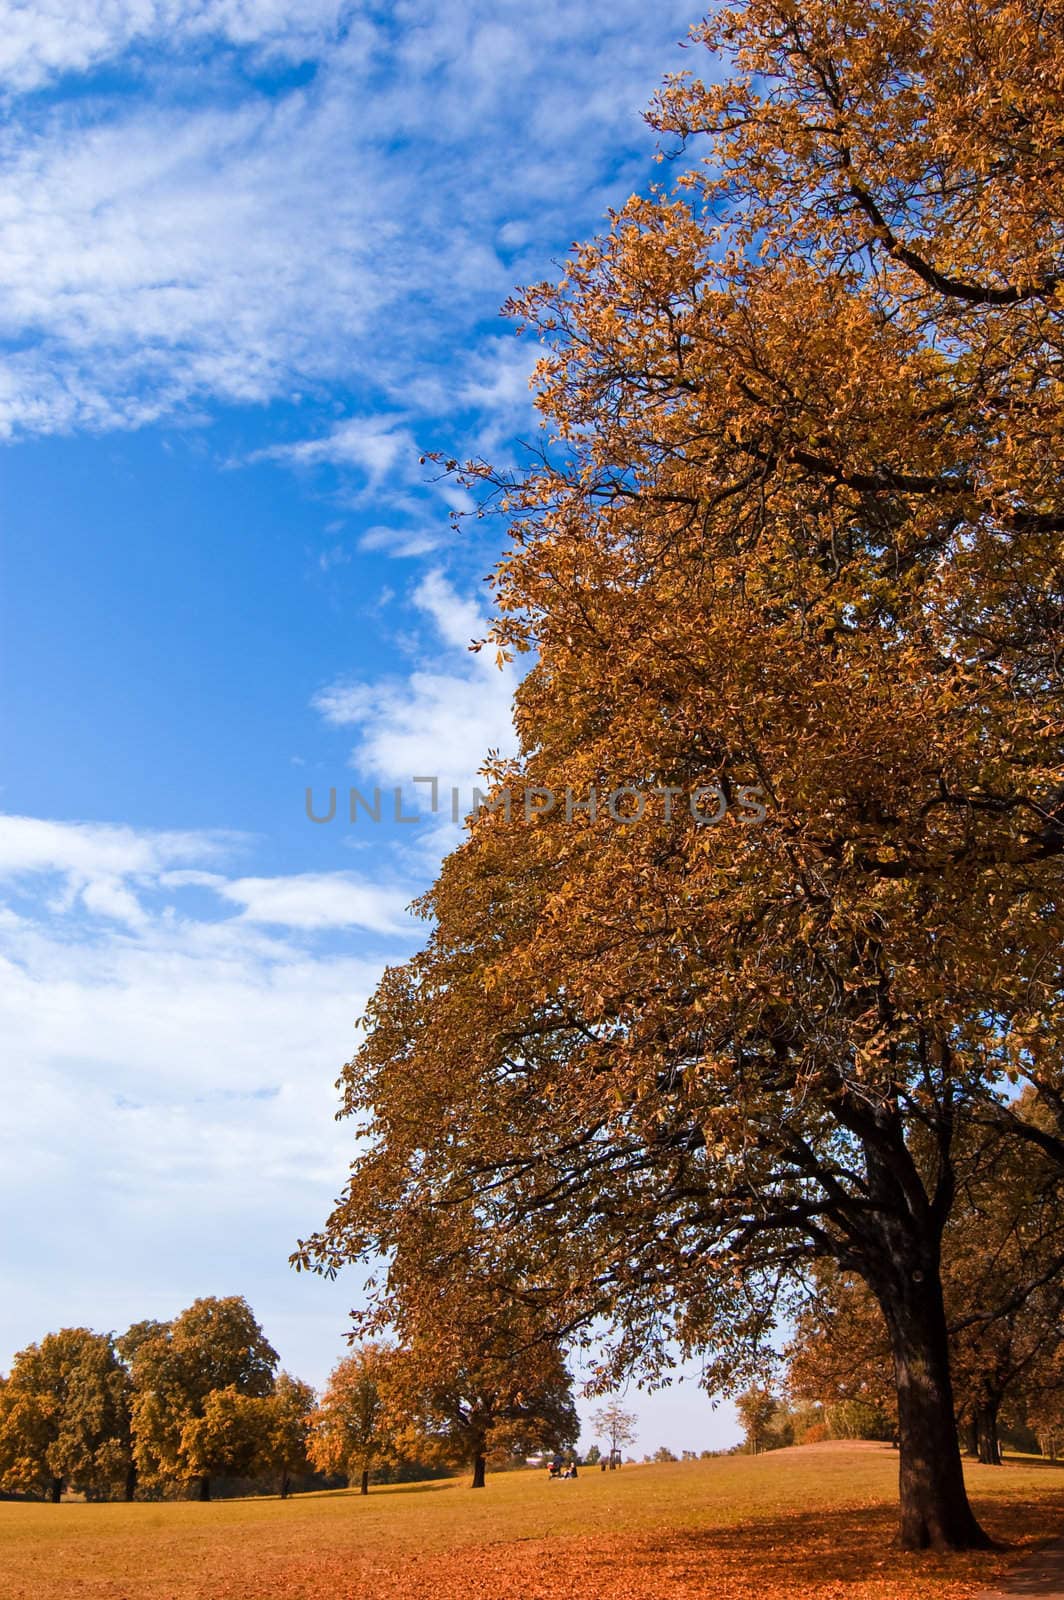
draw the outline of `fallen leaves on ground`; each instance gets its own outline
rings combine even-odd
[[[552,1600],[570,1594],[626,1600],[966,1600],[998,1582],[1030,1549],[1064,1529],[1064,1469],[1030,1462],[967,1470],[976,1510],[987,1530],[1008,1549],[964,1556],[910,1555],[895,1548],[897,1455],[882,1446],[835,1447],[626,1470],[615,1478],[588,1475],[572,1485],[549,1486],[535,1474],[506,1474],[473,1495],[461,1484],[395,1486],[364,1498],[338,1493],[274,1500],[96,1506],[0,1506],[0,1600]]]
[[[312,1600],[522,1600],[555,1600],[563,1594],[609,1595],[612,1600],[760,1600],[922,1600],[964,1600],[1000,1580],[1030,1550],[1046,1538],[1044,1506],[1015,1506],[988,1519],[995,1536],[1010,1543],[1008,1550],[964,1556],[907,1555],[892,1547],[895,1518],[883,1510],[815,1518],[797,1515],[750,1527],[674,1532],[648,1537],[615,1536],[558,1540],[526,1540],[383,1565],[378,1560],[357,1571],[329,1562],[312,1574],[305,1569],[284,1574],[276,1594]],[[240,1587],[222,1592],[227,1600],[252,1600]]]

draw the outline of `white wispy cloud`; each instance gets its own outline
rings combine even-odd
[[[473,352],[468,362],[459,393],[461,403],[481,418],[479,427],[466,448],[466,455],[477,454],[501,463],[500,451],[508,454],[507,445],[516,436],[528,437],[534,429],[535,420],[530,383],[534,366],[542,351],[536,342],[514,336],[492,338],[481,343]]]
[[[139,45],[161,43],[172,53],[212,38],[297,60],[315,55],[337,34],[346,5],[340,0],[303,0],[295,7],[287,0],[60,0],[6,0],[0,7],[0,83],[16,91],[31,90],[63,74],[82,73]]]
[[[409,483],[417,478],[418,449],[414,436],[402,418],[385,413],[369,416],[344,419],[323,436],[273,446],[256,453],[251,459],[275,459],[299,466],[329,465],[356,468],[364,477],[367,489],[374,492],[386,482]]]
[[[175,861],[218,859],[232,847],[232,834],[182,831],[150,832],[119,825],[57,821],[0,814],[0,878],[44,871],[58,871],[77,877],[89,877],[157,873]]]
[[[137,896],[137,887],[158,881],[174,862],[207,862],[217,859],[232,845],[231,835],[164,831],[148,833],[122,826],[63,822],[0,814],[0,879],[18,883],[42,874],[55,882],[48,903],[55,912],[67,912],[77,903],[94,915],[139,927],[147,919]]]
[[[349,871],[230,877],[220,871],[205,871],[200,863],[222,863],[243,842],[232,834],[142,831],[124,827],[0,815],[0,883],[29,894],[59,917],[80,911],[141,930],[160,917],[188,917],[181,907],[180,890],[203,889],[217,898],[222,915],[237,907],[231,920],[303,931],[356,928],[382,934],[408,933],[412,924],[404,911],[412,897],[409,887],[362,877]],[[44,889],[34,879],[56,886]]]
[[[360,773],[391,783],[409,783],[414,776],[437,776],[442,789],[459,788],[464,811],[471,805],[473,786],[489,750],[512,754],[516,747],[511,701],[519,678],[513,666],[497,667],[493,651],[470,652],[470,644],[484,637],[489,623],[474,601],[458,592],[441,570],[432,569],[412,591],[411,602],[427,623],[413,643],[415,662],[408,673],[369,681],[342,680],[322,688],[313,698],[314,707],[329,725],[357,730],[350,764]]]
[[[412,599],[415,606],[430,617],[439,636],[445,644],[456,650],[468,649],[483,639],[488,625],[487,618],[469,597],[460,595],[438,567],[428,572],[412,591]],[[488,657],[477,657],[475,669],[487,667],[496,675]]]
[[[427,554],[440,546],[448,530],[448,524],[441,519],[435,523],[428,522],[405,527],[378,524],[368,529],[359,539],[359,549],[366,551],[379,551],[398,557],[415,557]]]
[[[260,402],[287,391],[302,377],[335,378],[347,370],[387,293],[374,274],[370,240],[381,226],[378,195],[356,180],[334,195],[329,170],[332,143],[349,137],[336,108],[314,105],[298,92],[280,100],[196,113],[140,107],[132,114],[70,126],[60,110],[32,135],[9,129],[0,143],[0,326],[11,350],[0,365],[0,432],[136,425],[201,401]]]
[[[242,920],[294,929],[319,929],[359,927],[382,933],[412,932],[412,922],[405,910],[411,898],[409,891],[388,888],[348,872],[298,874],[271,878],[242,878],[225,884],[220,891],[225,898],[242,906]]]
[[[393,16],[314,0],[296,9],[277,0],[86,0],[64,7],[20,6],[0,5],[0,80],[13,92],[103,63],[133,62],[154,92],[47,98],[7,124],[0,143],[0,433],[131,426],[216,403],[288,402],[339,384],[359,398],[362,412],[399,405],[445,417],[456,406],[508,407],[519,377],[489,335],[476,355],[477,327],[520,278],[543,271],[552,239],[569,239],[575,209],[594,227],[609,199],[624,198],[627,159],[634,179],[650,145],[638,115],[690,20],[686,5],[597,0],[579,7],[550,0],[530,11],[513,0],[413,0]],[[204,75],[201,96],[167,94],[173,53],[210,36],[247,50],[315,58],[312,81],[266,96],[246,74]],[[398,432],[348,424],[308,448],[301,459],[344,460],[378,476],[403,444]]]

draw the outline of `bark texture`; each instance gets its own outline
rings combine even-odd
[[[900,1540],[903,1549],[944,1551],[990,1548],[992,1543],[981,1528],[969,1504],[964,1481],[960,1445],[955,1420],[946,1323],[938,1272],[917,1266],[890,1274],[894,1282],[879,1293],[890,1336],[898,1395],[899,1437]]]

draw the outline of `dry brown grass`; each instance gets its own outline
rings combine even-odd
[[[276,1500],[120,1505],[0,1505],[0,1600],[416,1600],[482,1597],[487,1600],[551,1600],[574,1595],[630,1600],[702,1600],[960,1600],[997,1579],[1026,1549],[1064,1527],[1064,1469],[1029,1462],[969,1470],[971,1492],[989,1531],[1012,1546],[1008,1553],[957,1558],[903,1555],[893,1548],[897,1457],[887,1448],[811,1448],[762,1457],[628,1468],[614,1475],[587,1471],[574,1483],[549,1484],[537,1473],[492,1478],[485,1492],[472,1493],[463,1483],[408,1485],[375,1491],[367,1500],[346,1492]]]

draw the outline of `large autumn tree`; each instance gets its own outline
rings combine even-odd
[[[664,137],[687,145],[677,192],[629,201],[604,237],[575,252],[562,283],[532,289],[515,308],[547,344],[536,383],[548,438],[525,473],[470,469],[511,520],[511,545],[496,574],[496,647],[535,655],[517,699],[520,759],[493,772],[496,786],[553,794],[478,814],[423,907],[437,925],[423,953],[387,973],[368,1011],[366,1043],[345,1072],[346,1108],[369,1134],[344,1199],[302,1258],[328,1266],[383,1250],[392,1262],[439,1217],[470,1206],[523,1256],[517,1291],[566,1327],[611,1320],[616,1364],[660,1368],[671,1343],[716,1350],[710,1381],[739,1380],[792,1285],[819,1258],[863,1279],[885,1317],[897,1383],[902,1543],[956,1549],[984,1542],[963,1490],[940,1273],[940,1242],[955,1197],[955,1138],[965,1122],[991,1124],[1061,1154],[1062,762],[1064,215],[1064,59],[1061,9],[1009,0],[750,0],[697,30],[723,82],[670,81],[652,113]],[[1048,1120],[1028,1118],[1007,1080],[1028,1081]],[[754,788],[769,813],[762,823],[742,796]]]

